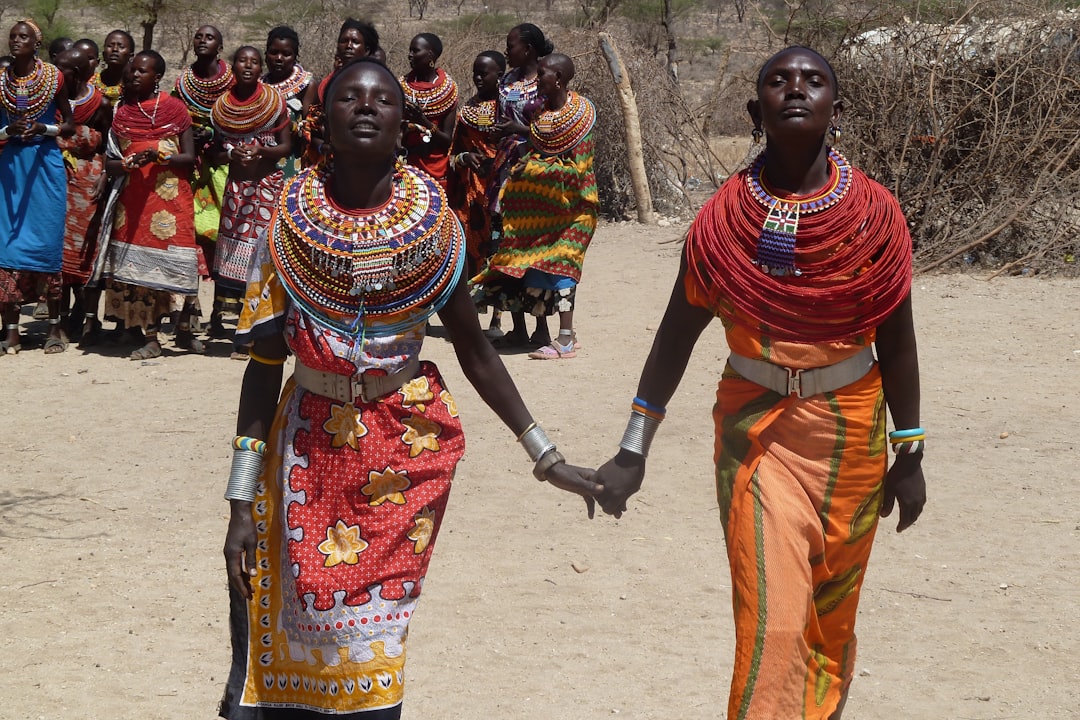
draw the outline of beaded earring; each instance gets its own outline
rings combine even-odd
[[[160,80],[156,80],[155,83],[154,89],[154,93],[155,95],[159,94],[160,90]]]

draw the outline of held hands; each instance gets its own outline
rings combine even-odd
[[[621,449],[617,455],[599,468],[593,477],[593,481],[602,487],[602,492],[596,496],[604,512],[618,519],[626,509],[626,500],[640,489],[644,477],[645,465],[645,458],[640,455]]]
[[[605,488],[593,481],[594,473],[592,469],[573,466],[563,462],[559,462],[548,469],[543,475],[543,480],[563,490],[577,494],[583,497],[587,505],[588,517],[593,519],[595,511],[595,499]]]
[[[897,532],[901,532],[912,525],[920,516],[926,501],[926,486],[921,464],[921,455],[898,454],[893,464],[889,469],[884,482],[884,498],[880,513],[881,518],[891,516],[894,504],[898,503],[900,510]]]

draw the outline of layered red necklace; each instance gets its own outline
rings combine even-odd
[[[194,122],[201,125],[206,125],[209,121],[210,113],[217,99],[229,90],[235,82],[231,67],[219,58],[217,74],[204,80],[195,74],[191,66],[185,68],[177,78],[175,84],[175,92],[184,102],[187,106]]]
[[[904,216],[896,200],[887,190],[850,165],[834,151],[830,155],[830,179],[823,191],[806,196],[776,194],[761,178],[765,158],[728,180],[700,211],[687,236],[688,272],[708,294],[712,311],[753,332],[763,331],[775,339],[806,343],[833,342],[849,339],[879,326],[908,295],[911,281],[911,241]]]
[[[93,117],[101,105],[105,95],[100,92],[92,82],[84,86],[84,94],[78,98],[71,98],[70,103],[73,121],[77,125],[86,125]]]
[[[544,155],[558,155],[571,149],[587,136],[594,126],[596,117],[594,106],[589,100],[569,90],[565,104],[559,110],[545,110],[537,115],[530,125],[530,136],[533,146]]]
[[[0,73],[0,103],[10,118],[21,117],[36,122],[45,112],[63,83],[63,77],[55,66],[43,62],[35,58],[33,70],[27,76],[16,76],[13,65]]]
[[[412,72],[400,79],[401,84],[407,101],[419,107],[426,117],[431,120],[437,120],[455,107],[458,99],[458,89],[454,80],[441,68],[436,68],[436,79],[431,82],[419,81]]]
[[[284,99],[278,91],[260,81],[251,95],[243,100],[235,95],[235,87],[217,99],[211,111],[211,121],[216,131],[221,133],[223,140],[227,143],[246,143],[255,140],[267,146],[276,144],[276,133],[288,124],[289,119]]]
[[[128,140],[153,141],[179,135],[193,124],[186,105],[178,99],[162,93],[158,94],[141,102],[123,102],[115,111],[111,130],[118,136]]]

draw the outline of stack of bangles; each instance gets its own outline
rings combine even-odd
[[[911,429],[894,431],[889,433],[889,440],[895,454],[922,454],[924,450],[925,440],[925,430],[920,427]]]
[[[236,436],[233,440],[234,453],[227,488],[224,497],[229,500],[237,500],[251,503],[256,497],[259,478],[263,465],[263,458],[266,448],[266,443],[260,439],[244,436]]]
[[[649,450],[655,434],[666,415],[666,409],[652,404],[639,397],[635,397],[632,402],[631,415],[619,447],[644,458],[648,456]]]
[[[517,437],[517,441],[522,444],[531,459],[534,463],[533,474],[541,482],[546,481],[546,472],[554,465],[565,462],[565,458],[557,451],[556,446],[548,437],[540,426],[533,422]]]

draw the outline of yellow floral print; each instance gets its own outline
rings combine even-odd
[[[425,449],[434,452],[439,452],[440,446],[437,438],[443,428],[437,423],[417,414],[412,414],[401,422],[408,428],[402,436],[402,441],[410,446],[409,456],[414,458],[421,454]]]
[[[434,399],[434,395],[431,391],[427,376],[420,375],[407,383],[399,390],[403,397],[402,405],[406,407],[414,406],[421,412],[426,411],[426,404]]]
[[[327,557],[324,562],[324,567],[333,567],[339,564],[356,565],[359,560],[359,554],[368,547],[368,543],[361,538],[359,525],[347,526],[342,520],[338,520],[334,527],[327,527],[327,539],[318,545],[318,550]]]
[[[456,405],[456,402],[447,390],[442,390],[440,394],[440,399],[447,409],[449,415],[454,418],[458,417],[458,409]]]
[[[368,482],[361,489],[361,493],[371,498],[369,506],[378,506],[387,501],[399,505],[406,505],[406,499],[402,492],[410,487],[411,483],[405,471],[399,473],[388,467],[382,472],[370,471],[368,477]]]
[[[157,175],[155,182],[155,193],[166,202],[174,199],[179,195],[179,179],[175,174],[169,171],[163,171]]]
[[[171,213],[165,210],[159,210],[152,215],[150,221],[150,232],[156,237],[162,240],[166,240],[176,235],[177,229],[177,224],[175,216]]]
[[[351,402],[343,405],[330,405],[330,416],[323,424],[323,430],[332,435],[331,444],[332,448],[340,448],[347,445],[353,449],[358,450],[358,440],[367,434],[368,430],[361,420],[361,413]]]
[[[408,532],[407,537],[414,542],[414,554],[421,554],[428,547],[434,528],[435,512],[425,506],[414,518],[414,527]]]

